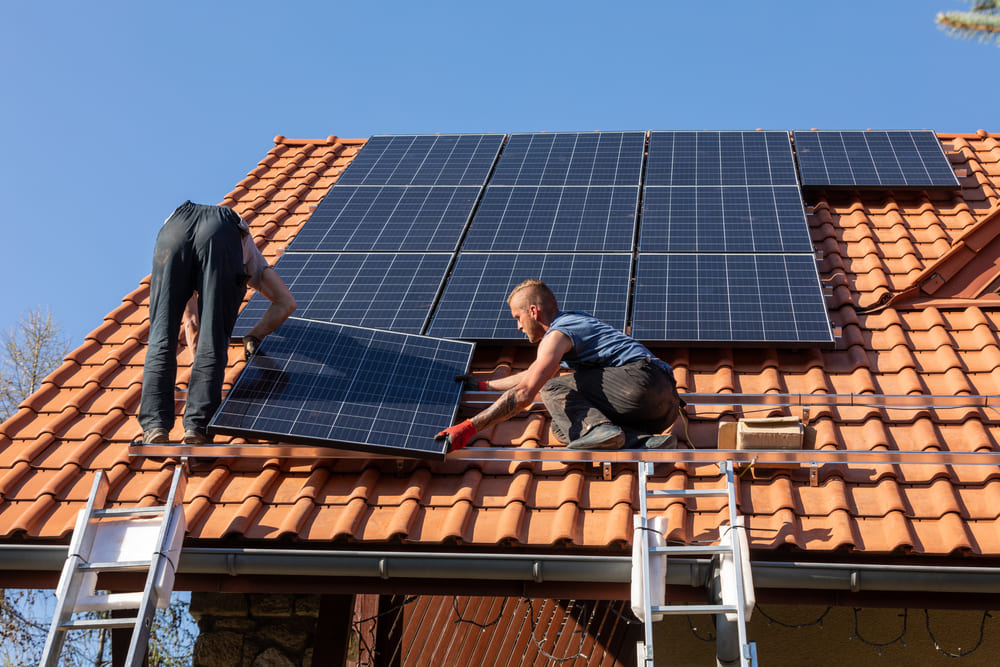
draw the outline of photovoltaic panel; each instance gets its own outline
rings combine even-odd
[[[481,187],[457,186],[349,186],[339,184],[331,189],[289,246],[289,251],[441,251],[452,252],[456,250],[480,193]]]
[[[447,444],[433,439],[437,433],[453,424],[463,388],[454,376],[468,372],[474,344],[309,320],[292,317],[264,340],[257,353],[251,358],[208,427],[214,433],[297,444],[327,446],[411,457],[444,459]]]
[[[671,132],[655,131],[650,133],[645,179],[646,186],[791,185],[798,184],[788,132],[765,131],[731,132],[700,131],[696,132]]]
[[[465,251],[631,252],[635,228],[639,187],[607,187],[499,186],[489,185],[462,246]]]
[[[562,310],[576,310],[588,312],[612,326],[624,331],[630,282],[631,258],[630,254],[565,254],[545,253],[533,254],[463,253],[459,257],[428,330],[429,335],[451,338],[525,341],[510,313],[506,299],[516,285],[529,278],[541,279],[552,289]]]
[[[960,185],[935,133],[929,130],[918,131],[794,131],[795,147],[803,186],[897,189],[916,188],[958,189]]]
[[[298,305],[295,315],[304,318],[418,334],[422,331],[451,260],[451,255],[446,253],[422,254],[396,253],[285,253],[275,265],[275,270],[289,288]],[[233,336],[244,336],[266,311],[269,303],[261,294],[255,294],[244,308],[237,321]]]
[[[689,344],[738,343],[791,346],[832,344],[833,338],[813,255],[804,254],[640,254],[638,258],[631,335],[640,340]]]
[[[484,185],[504,139],[504,134],[460,134],[456,135],[380,135],[370,137],[339,178],[338,185]]]
[[[638,250],[647,252],[814,252],[798,185],[783,186],[731,186],[671,187],[647,186],[644,191]]]
[[[587,133],[533,133],[511,134],[498,162],[489,184],[495,185],[551,185],[558,186],[639,185],[645,148],[645,132],[591,132]]]

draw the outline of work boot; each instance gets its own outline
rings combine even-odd
[[[196,445],[212,443],[212,438],[204,431],[200,429],[186,429],[182,440],[183,444]]]
[[[586,434],[568,444],[566,448],[577,450],[619,450],[625,445],[625,435],[622,429],[614,424],[604,423],[593,428]]]
[[[671,433],[670,434],[658,435],[654,435],[650,436],[643,441],[643,446],[648,449],[677,449],[677,439],[675,435]]]
[[[158,427],[143,432],[142,438],[142,442],[146,444],[162,444],[169,443],[169,433],[167,429]]]

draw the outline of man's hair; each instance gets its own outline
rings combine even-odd
[[[558,310],[557,300],[550,288],[543,281],[536,279],[528,279],[517,285],[511,292],[507,300],[509,306],[516,296],[523,292],[526,300],[524,306],[535,305],[543,312],[550,314],[555,314]]]

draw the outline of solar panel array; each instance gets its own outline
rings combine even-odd
[[[309,320],[293,317],[265,339],[237,380],[210,424],[211,431],[227,435],[274,440],[287,443],[340,447],[375,453],[444,459],[446,445],[433,436],[453,424],[463,386],[453,378],[468,371],[474,344]]]
[[[913,189],[958,189],[960,185],[935,133],[929,130],[917,131],[797,131],[793,133],[803,187],[846,187],[864,189]]]

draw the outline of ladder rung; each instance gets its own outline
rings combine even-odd
[[[707,614],[730,613],[737,612],[739,608],[735,605],[668,605],[664,606],[652,606],[650,610],[654,613],[661,613],[671,615],[696,614]]]
[[[664,489],[660,490],[651,490],[647,489],[646,496],[667,496],[690,497],[703,497],[728,496],[728,489],[698,489],[668,490]]]
[[[60,627],[67,630],[72,629],[130,628],[134,627],[138,617],[126,617],[124,618],[76,619],[60,624]]]
[[[112,516],[130,516],[153,515],[163,515],[167,508],[164,506],[148,506],[146,507],[122,507],[94,510],[93,516],[97,517]]]
[[[91,571],[106,571],[110,572],[115,571],[129,571],[148,570],[152,565],[151,560],[136,560],[138,561],[102,562],[98,562],[84,563],[78,566],[78,570]]]
[[[680,555],[708,555],[724,553],[728,553],[732,551],[731,547],[719,545],[692,545],[690,546],[677,546],[655,547],[649,547],[649,554],[658,553]]]

